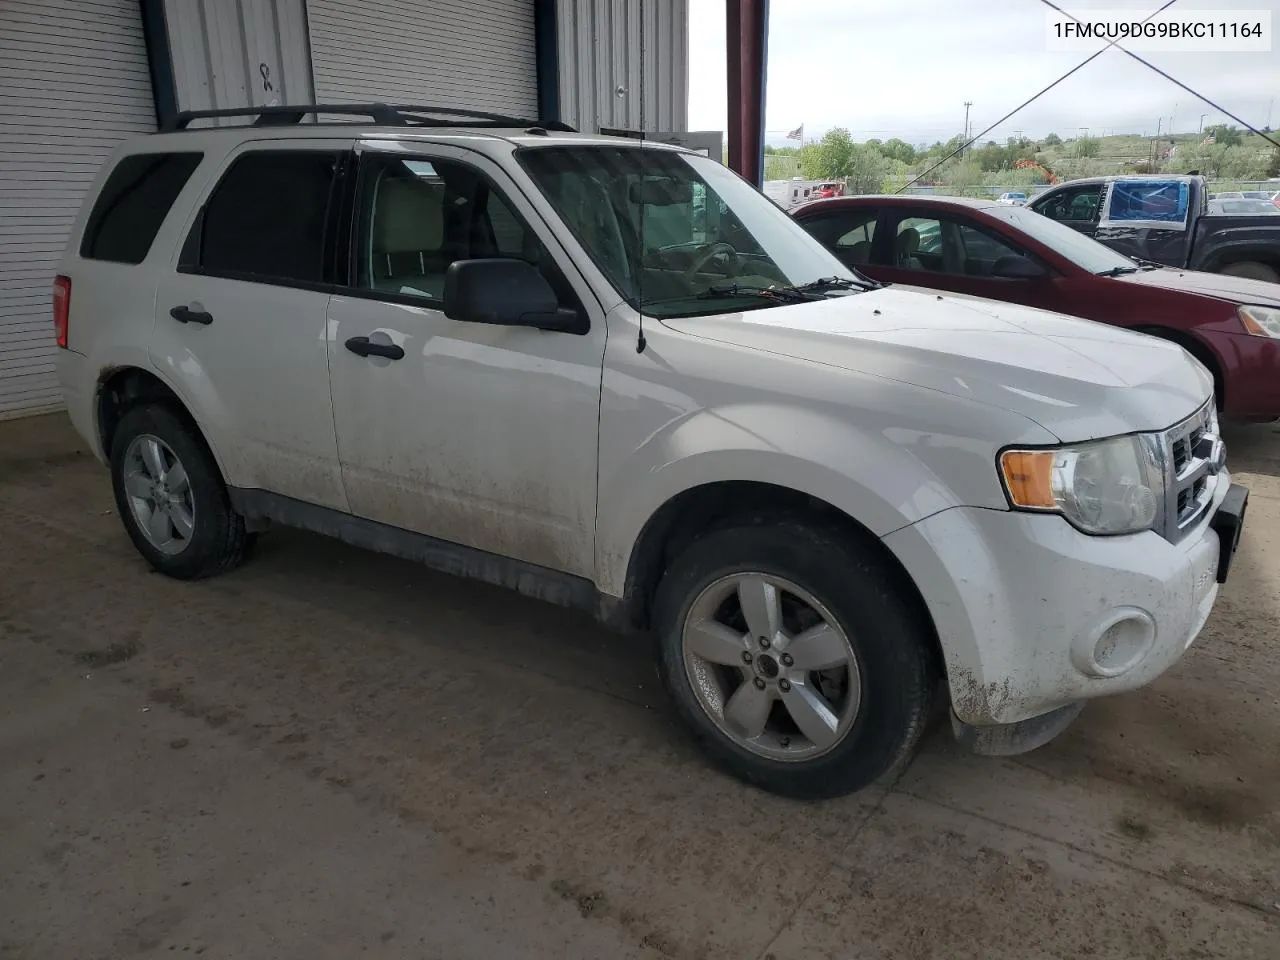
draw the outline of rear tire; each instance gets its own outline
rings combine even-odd
[[[884,560],[871,548],[793,521],[724,527],[695,540],[671,565],[656,591],[653,620],[661,676],[679,714],[707,755],[734,776],[770,792],[801,799],[833,798],[865,788],[909,756],[925,729],[937,684],[930,625],[914,600],[886,572]],[[808,671],[809,666],[839,663],[849,657],[849,664]],[[777,616],[762,618],[761,610],[771,606]],[[759,638],[779,626],[767,645]]]
[[[1253,261],[1242,261],[1224,266],[1218,272],[1222,274],[1249,279],[1280,283],[1280,272],[1265,264]]]
[[[197,579],[226,572],[243,561],[251,541],[245,530],[243,518],[232,509],[221,474],[210,452],[192,426],[162,405],[143,405],[127,411],[115,430],[109,455],[117,510],[131,540],[153,570],[178,579]]]

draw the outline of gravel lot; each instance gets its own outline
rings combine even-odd
[[[61,415],[0,424],[0,956],[65,959],[192,955],[223,958],[793,958],[1280,958],[1280,428],[1262,426],[1229,432],[1230,466],[1253,489],[1242,554],[1205,633],[1180,664],[1147,690],[1092,705],[1058,742],[1012,761],[966,756],[937,728],[909,768],[860,796],[812,806],[788,802],[745,788],[706,766],[671,719],[642,645],[611,636],[577,615],[299,532],[271,532],[250,564],[222,579],[184,585],[147,572],[114,516],[106,471],[81,449]]]

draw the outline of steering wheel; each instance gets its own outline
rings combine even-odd
[[[726,257],[726,265],[729,269],[729,276],[737,276],[739,268],[739,260],[737,251],[731,244],[724,242],[712,242],[700,246],[695,252],[692,263],[686,269],[683,274],[684,279],[691,282],[700,271],[713,259],[722,255]]]

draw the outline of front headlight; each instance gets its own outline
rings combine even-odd
[[[1238,315],[1247,332],[1253,335],[1280,338],[1280,308],[1255,305],[1242,305],[1237,308]]]
[[[1138,435],[1048,449],[1003,451],[998,462],[1008,498],[1014,509],[1057,512],[1085,533],[1101,535],[1135,533],[1153,528],[1164,496],[1164,477],[1155,451]]]

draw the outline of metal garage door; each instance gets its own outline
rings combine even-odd
[[[533,1],[527,0],[307,0],[316,102],[394,102],[475,109],[535,118],[537,111]]]
[[[156,127],[138,0],[0,0],[0,159],[0,419],[59,407],[60,397],[54,370],[51,293],[53,272],[83,194],[105,158],[124,139]]]

